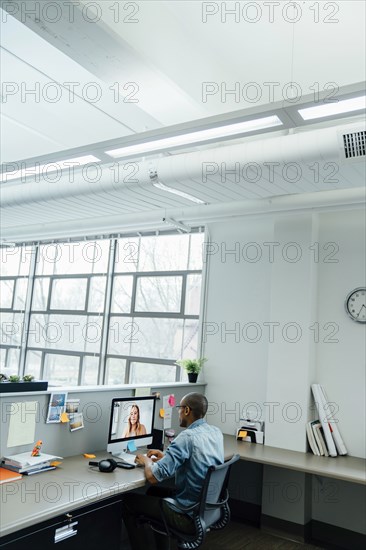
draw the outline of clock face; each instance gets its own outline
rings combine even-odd
[[[355,321],[363,323],[366,323],[366,288],[362,288],[360,287],[350,292],[346,299],[345,305],[348,315]]]

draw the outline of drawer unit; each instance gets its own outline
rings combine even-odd
[[[122,500],[120,496],[108,499],[97,504],[88,506],[74,510],[45,522],[37,524],[32,527],[13,533],[0,539],[0,548],[7,550],[21,550],[37,548],[44,550],[60,550],[64,549],[73,550],[98,550],[102,549],[115,550],[120,550],[121,544],[122,512]]]

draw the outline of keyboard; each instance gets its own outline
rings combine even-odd
[[[135,455],[131,454],[132,455],[124,455],[122,459],[121,457],[120,459],[122,462],[126,462],[130,464],[136,465],[135,460]]]
[[[123,453],[123,455],[122,457],[117,455],[113,457],[118,461],[127,462],[128,464],[132,464],[136,466],[141,466],[135,462],[136,455],[135,454]],[[146,457],[146,453],[140,453],[138,454],[142,454]]]

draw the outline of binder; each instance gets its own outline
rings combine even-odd
[[[312,422],[312,427],[315,437],[317,440],[320,451],[320,454],[325,456],[329,456],[328,449],[323,435],[323,431],[321,423],[317,420],[318,421]]]
[[[328,420],[331,424],[331,430],[335,445],[339,455],[347,455],[348,452],[339,431],[338,425],[332,414],[328,412]],[[324,408],[328,401],[324,388],[320,384],[319,386]]]
[[[326,443],[328,448],[329,455],[333,457],[337,456],[337,452],[333,438],[331,433],[330,428],[325,410],[324,411],[325,399],[323,402],[323,395],[318,384],[313,384],[311,386],[315,402],[317,407],[319,419],[322,425]]]
[[[322,456],[325,454],[324,449],[321,442],[317,428],[318,423],[320,425],[321,425],[319,422],[315,421],[311,423],[311,427],[314,435],[314,437],[318,447],[320,456]]]
[[[313,432],[312,428],[312,424],[313,423],[309,422],[306,425],[306,429],[308,440],[309,445],[314,455],[319,456],[320,456],[320,452],[317,443],[315,439],[315,435]]]

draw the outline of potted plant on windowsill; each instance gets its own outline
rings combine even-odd
[[[12,375],[8,377],[7,375],[0,373],[0,393],[18,392],[39,391],[46,391],[48,388],[48,381],[34,381],[34,375],[24,375],[22,379],[17,375]]]
[[[207,361],[207,358],[202,358],[198,359],[186,359],[176,360],[176,364],[184,368],[188,375],[188,379],[190,383],[196,383],[198,375],[200,372],[204,363]]]

